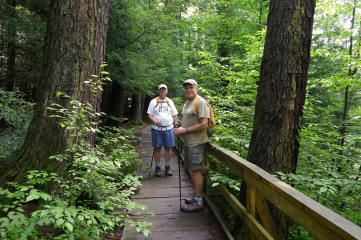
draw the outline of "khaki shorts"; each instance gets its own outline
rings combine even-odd
[[[184,151],[184,167],[192,170],[192,171],[205,168],[204,167],[204,160],[205,148],[205,144],[200,144],[195,146],[189,147],[185,146]]]

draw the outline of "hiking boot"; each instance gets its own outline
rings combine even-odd
[[[165,166],[165,175],[170,176],[172,176],[172,171],[170,170],[170,166]]]
[[[192,204],[197,202],[194,197],[192,198],[186,198],[185,200],[185,204]]]
[[[182,206],[181,209],[181,211],[186,212],[190,212],[203,211],[204,209],[204,205],[203,203],[199,204],[195,201],[194,203]]]
[[[161,177],[161,168],[160,167],[156,167],[155,170],[155,176],[157,177]]]

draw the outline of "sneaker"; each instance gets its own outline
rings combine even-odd
[[[192,198],[186,198],[185,200],[185,204],[191,204],[196,203],[196,201],[194,197]]]
[[[203,203],[199,204],[196,202],[195,202],[192,204],[185,205],[181,207],[181,211],[186,212],[190,212],[203,211],[204,209],[204,205]]]
[[[170,166],[165,166],[165,175],[170,176],[172,176],[172,171],[170,170]]]
[[[160,167],[156,167],[155,170],[155,176],[157,177],[161,177],[161,171]]]

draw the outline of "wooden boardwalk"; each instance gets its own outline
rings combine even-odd
[[[153,223],[153,227],[148,228],[151,232],[147,237],[136,231],[135,227],[126,227],[123,233],[122,240],[139,240],[143,239],[150,240],[174,240],[178,239],[191,240],[219,240],[223,239],[215,219],[211,213],[206,207],[204,211],[192,213],[185,213],[180,211],[178,157],[176,152],[172,150],[171,163],[171,169],[174,176],[164,176],[164,153],[162,148],[161,163],[162,177],[154,177],[154,169],[155,165],[154,160],[149,180],[148,177],[149,172],[144,170],[139,171],[138,174],[143,176],[141,189],[132,197],[132,201],[149,206],[145,211],[137,210],[133,213],[140,212],[138,218],[139,220]],[[153,151],[151,144],[151,125],[143,130],[141,138],[141,146],[142,150],[140,156],[144,163],[144,167],[151,163]],[[191,182],[185,168],[181,166],[181,181],[182,205],[186,197],[193,196],[194,192]],[[152,210],[155,215],[146,214]]]

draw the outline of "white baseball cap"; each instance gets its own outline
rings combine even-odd
[[[158,90],[162,88],[168,89],[166,88],[168,87],[164,84],[161,84],[158,86]]]
[[[187,79],[183,84],[183,86],[186,84],[190,84],[196,86],[197,86],[197,82],[195,80],[191,79]]]

